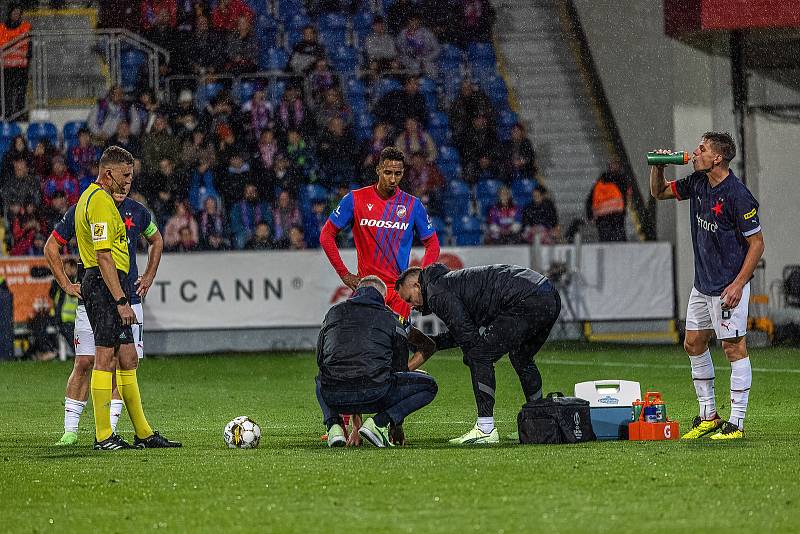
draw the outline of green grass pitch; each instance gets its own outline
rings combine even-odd
[[[323,430],[313,390],[315,361],[310,354],[159,358],[145,360],[139,374],[146,412],[154,426],[169,437],[184,441],[183,450],[92,452],[93,424],[90,408],[81,420],[80,447],[66,450],[52,447],[62,431],[64,386],[71,364],[13,363],[0,366],[0,532],[134,532],[157,529],[174,532],[250,531],[255,532],[567,532],[800,531],[800,425],[797,382],[800,376],[800,349],[751,350],[754,372],[745,440],[734,442],[601,442],[581,445],[521,446],[506,442],[493,447],[455,448],[446,441],[471,427],[475,414],[467,369],[454,350],[434,356],[425,368],[439,381],[439,395],[433,404],[407,420],[408,448],[391,450],[361,449],[329,450],[319,439]],[[697,410],[686,357],[679,347],[619,347],[549,344],[539,357],[546,389],[570,393],[575,382],[606,378],[631,379],[663,393],[671,417],[679,419],[684,431]],[[498,363],[498,400],[495,414],[502,437],[513,430],[523,395],[507,358]],[[262,424],[263,437],[258,450],[228,450],[221,434],[227,420],[246,414]],[[729,368],[718,348],[715,354],[717,397],[723,416],[728,416]],[[127,419],[119,428],[125,437],[132,437]]]

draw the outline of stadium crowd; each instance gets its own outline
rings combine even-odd
[[[0,255],[39,255],[50,229],[97,175],[97,161],[104,146],[119,145],[136,156],[133,196],[152,210],[169,251],[249,249],[299,249],[319,247],[320,228],[347,190],[374,182],[376,157],[384,147],[394,145],[406,154],[406,174],[402,187],[424,201],[444,244],[468,245],[521,243],[539,235],[545,243],[560,239],[558,215],[546,189],[536,181],[536,156],[525,129],[508,107],[507,92],[478,83],[483,67],[496,74],[496,61],[490,39],[495,13],[487,0],[414,1],[398,0],[377,11],[356,1],[277,2],[145,0],[138,2],[112,0],[100,3],[101,24],[108,27],[128,27],[171,52],[169,64],[162,66],[161,80],[177,79],[156,92],[142,85],[143,75],[113,88],[93,106],[84,124],[68,123],[60,142],[56,133],[35,130],[9,138],[0,169],[0,197],[4,216],[0,221]],[[341,17],[348,29],[344,39],[361,45],[354,65],[345,60],[337,37],[319,38],[320,28],[330,30]],[[282,50],[285,60],[265,78],[226,78],[268,69],[260,59]],[[455,70],[445,57],[459,54]],[[341,233],[342,246],[349,246],[347,233]],[[284,18],[277,32],[271,24]],[[273,47],[282,38],[285,48]],[[186,83],[192,75],[199,84]]]

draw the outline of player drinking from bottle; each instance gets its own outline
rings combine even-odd
[[[711,434],[712,440],[742,439],[752,374],[745,338],[747,331],[748,303],[750,291],[749,282],[764,251],[764,242],[758,214],[758,203],[749,190],[728,167],[736,154],[735,142],[728,133],[706,132],[693,153],[693,173],[685,178],[671,182],[665,181],[663,165],[652,166],[650,176],[650,192],[658,200],[674,199],[690,201],[690,222],[694,256],[694,282],[688,304],[684,347],[689,356],[694,384],[699,404],[699,414],[694,420],[691,429],[682,439],[695,439]],[[714,334],[721,341],[723,350],[731,365],[731,413],[728,421],[722,421],[717,412],[714,388],[715,371],[708,344]],[[660,149],[658,153],[670,153]]]

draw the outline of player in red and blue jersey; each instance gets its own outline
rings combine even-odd
[[[650,177],[651,196],[660,199],[689,200],[695,273],[694,282],[687,307],[685,349],[690,357],[692,376],[700,411],[691,428],[681,439],[696,439],[707,436],[714,440],[741,439],[744,435],[743,428],[752,379],[752,371],[745,340],[748,319],[749,283],[764,251],[764,242],[758,214],[759,204],[748,189],[729,168],[730,161],[737,155],[734,141],[728,133],[706,132],[693,153],[694,172],[685,178],[672,182],[664,180],[664,166],[653,166]],[[731,416],[724,422],[717,413],[714,388],[714,367],[708,344],[714,335],[719,340],[731,366],[730,396],[731,400]]]
[[[425,247],[422,268],[438,260],[440,247],[437,234],[422,202],[399,188],[404,172],[404,154],[394,147],[387,147],[381,153],[377,169],[378,180],[376,184],[352,191],[343,197],[338,206],[331,214],[320,235],[320,242],[330,262],[345,285],[354,290],[362,276],[375,275],[387,284],[386,304],[405,321],[410,317],[410,306],[401,299],[393,289],[397,278],[408,266],[415,231]],[[352,223],[353,234],[358,260],[357,275],[352,274],[342,260],[335,241],[338,232]]]
[[[345,285],[354,291],[361,278],[370,275],[378,276],[387,286],[386,303],[398,316],[404,324],[408,325],[411,308],[393,289],[398,276],[408,267],[415,231],[425,247],[425,252],[422,262],[423,267],[437,261],[440,249],[437,234],[423,204],[418,198],[398,188],[404,174],[404,153],[395,147],[387,147],[382,150],[376,170],[378,179],[376,184],[352,191],[344,196],[323,227],[320,236],[320,243],[330,262]],[[357,274],[352,274],[342,260],[336,242],[336,234],[351,223],[358,261]],[[416,329],[409,328],[409,342],[420,349],[424,346],[431,346],[433,342]],[[418,350],[409,362],[408,370],[416,370],[435,349],[435,344],[430,350]],[[392,428],[392,442],[403,443],[402,427]],[[358,445],[358,432],[352,432],[350,443]],[[361,424],[357,416],[354,421],[354,430]]]

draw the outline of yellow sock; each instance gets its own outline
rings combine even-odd
[[[91,389],[97,442],[110,438],[112,431],[110,420],[110,405],[112,397],[112,385],[113,373],[109,371],[102,371],[94,369],[91,376]]]
[[[153,432],[144,414],[136,373],[136,370],[125,370],[117,369],[117,384],[118,390],[127,410],[135,431],[136,436],[140,438],[146,438],[152,435]]]

